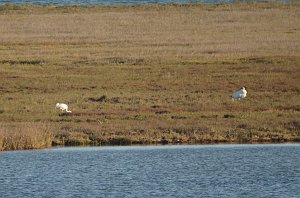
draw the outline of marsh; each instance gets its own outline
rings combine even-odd
[[[229,4],[148,5],[142,6],[92,6],[88,7],[72,6],[52,6],[8,5],[0,7],[0,123],[0,141],[8,140],[9,131],[20,131],[25,124],[34,131],[39,130],[40,126],[47,125],[45,146],[51,136],[53,144],[73,145],[142,144],[154,144],[162,141],[170,143],[259,142],[276,142],[299,141],[300,125],[300,64],[300,7],[299,3],[235,3]],[[233,90],[242,85],[247,87],[248,94],[244,100],[232,102],[230,97]],[[72,114],[64,114],[54,110],[53,106],[58,100],[62,100],[72,107]],[[52,136],[47,135],[50,130]]]

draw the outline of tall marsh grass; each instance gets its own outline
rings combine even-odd
[[[39,123],[21,123],[23,124],[11,125],[3,125],[5,124],[0,125],[0,151],[11,150],[37,149],[41,149],[49,147],[53,144],[52,143],[53,136],[50,129],[48,125]]]

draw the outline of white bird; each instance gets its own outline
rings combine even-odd
[[[241,89],[232,94],[232,100],[236,99],[239,100],[245,98],[247,94],[247,89],[246,91],[245,87],[241,87]]]
[[[63,111],[65,111],[70,113],[72,112],[68,110],[68,105],[67,105],[63,103],[57,103],[55,107],[55,108],[60,109]]]

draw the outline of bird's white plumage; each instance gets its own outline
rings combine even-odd
[[[239,100],[245,98],[247,94],[247,89],[246,91],[245,87],[242,87],[241,89],[237,91],[232,94],[232,99],[234,100],[235,99]]]
[[[65,111],[70,113],[72,112],[68,110],[68,105],[67,105],[63,103],[57,103],[55,107],[55,108],[60,109],[63,111]]]

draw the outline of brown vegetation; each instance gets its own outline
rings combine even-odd
[[[18,136],[23,136],[33,130],[36,123],[47,123],[54,145],[83,145],[180,143],[251,142],[276,142],[299,141],[300,127],[300,55],[300,3],[243,3],[232,4],[210,5],[206,4],[120,7],[59,7],[5,6],[0,7],[0,118],[0,142],[10,131],[12,142],[17,142]],[[248,87],[248,97],[242,101],[231,101],[230,97],[231,93],[242,86]],[[59,112],[53,108],[57,102],[66,102],[73,113],[69,114]],[[29,123],[30,127],[8,127],[24,122]],[[25,146],[12,146],[8,149],[33,148]],[[37,148],[49,145],[47,141]]]
[[[53,137],[51,132],[48,126],[44,124],[38,123],[16,123],[16,125],[3,125],[5,124],[0,125],[0,151],[12,150],[35,149],[49,148],[52,144]]]

